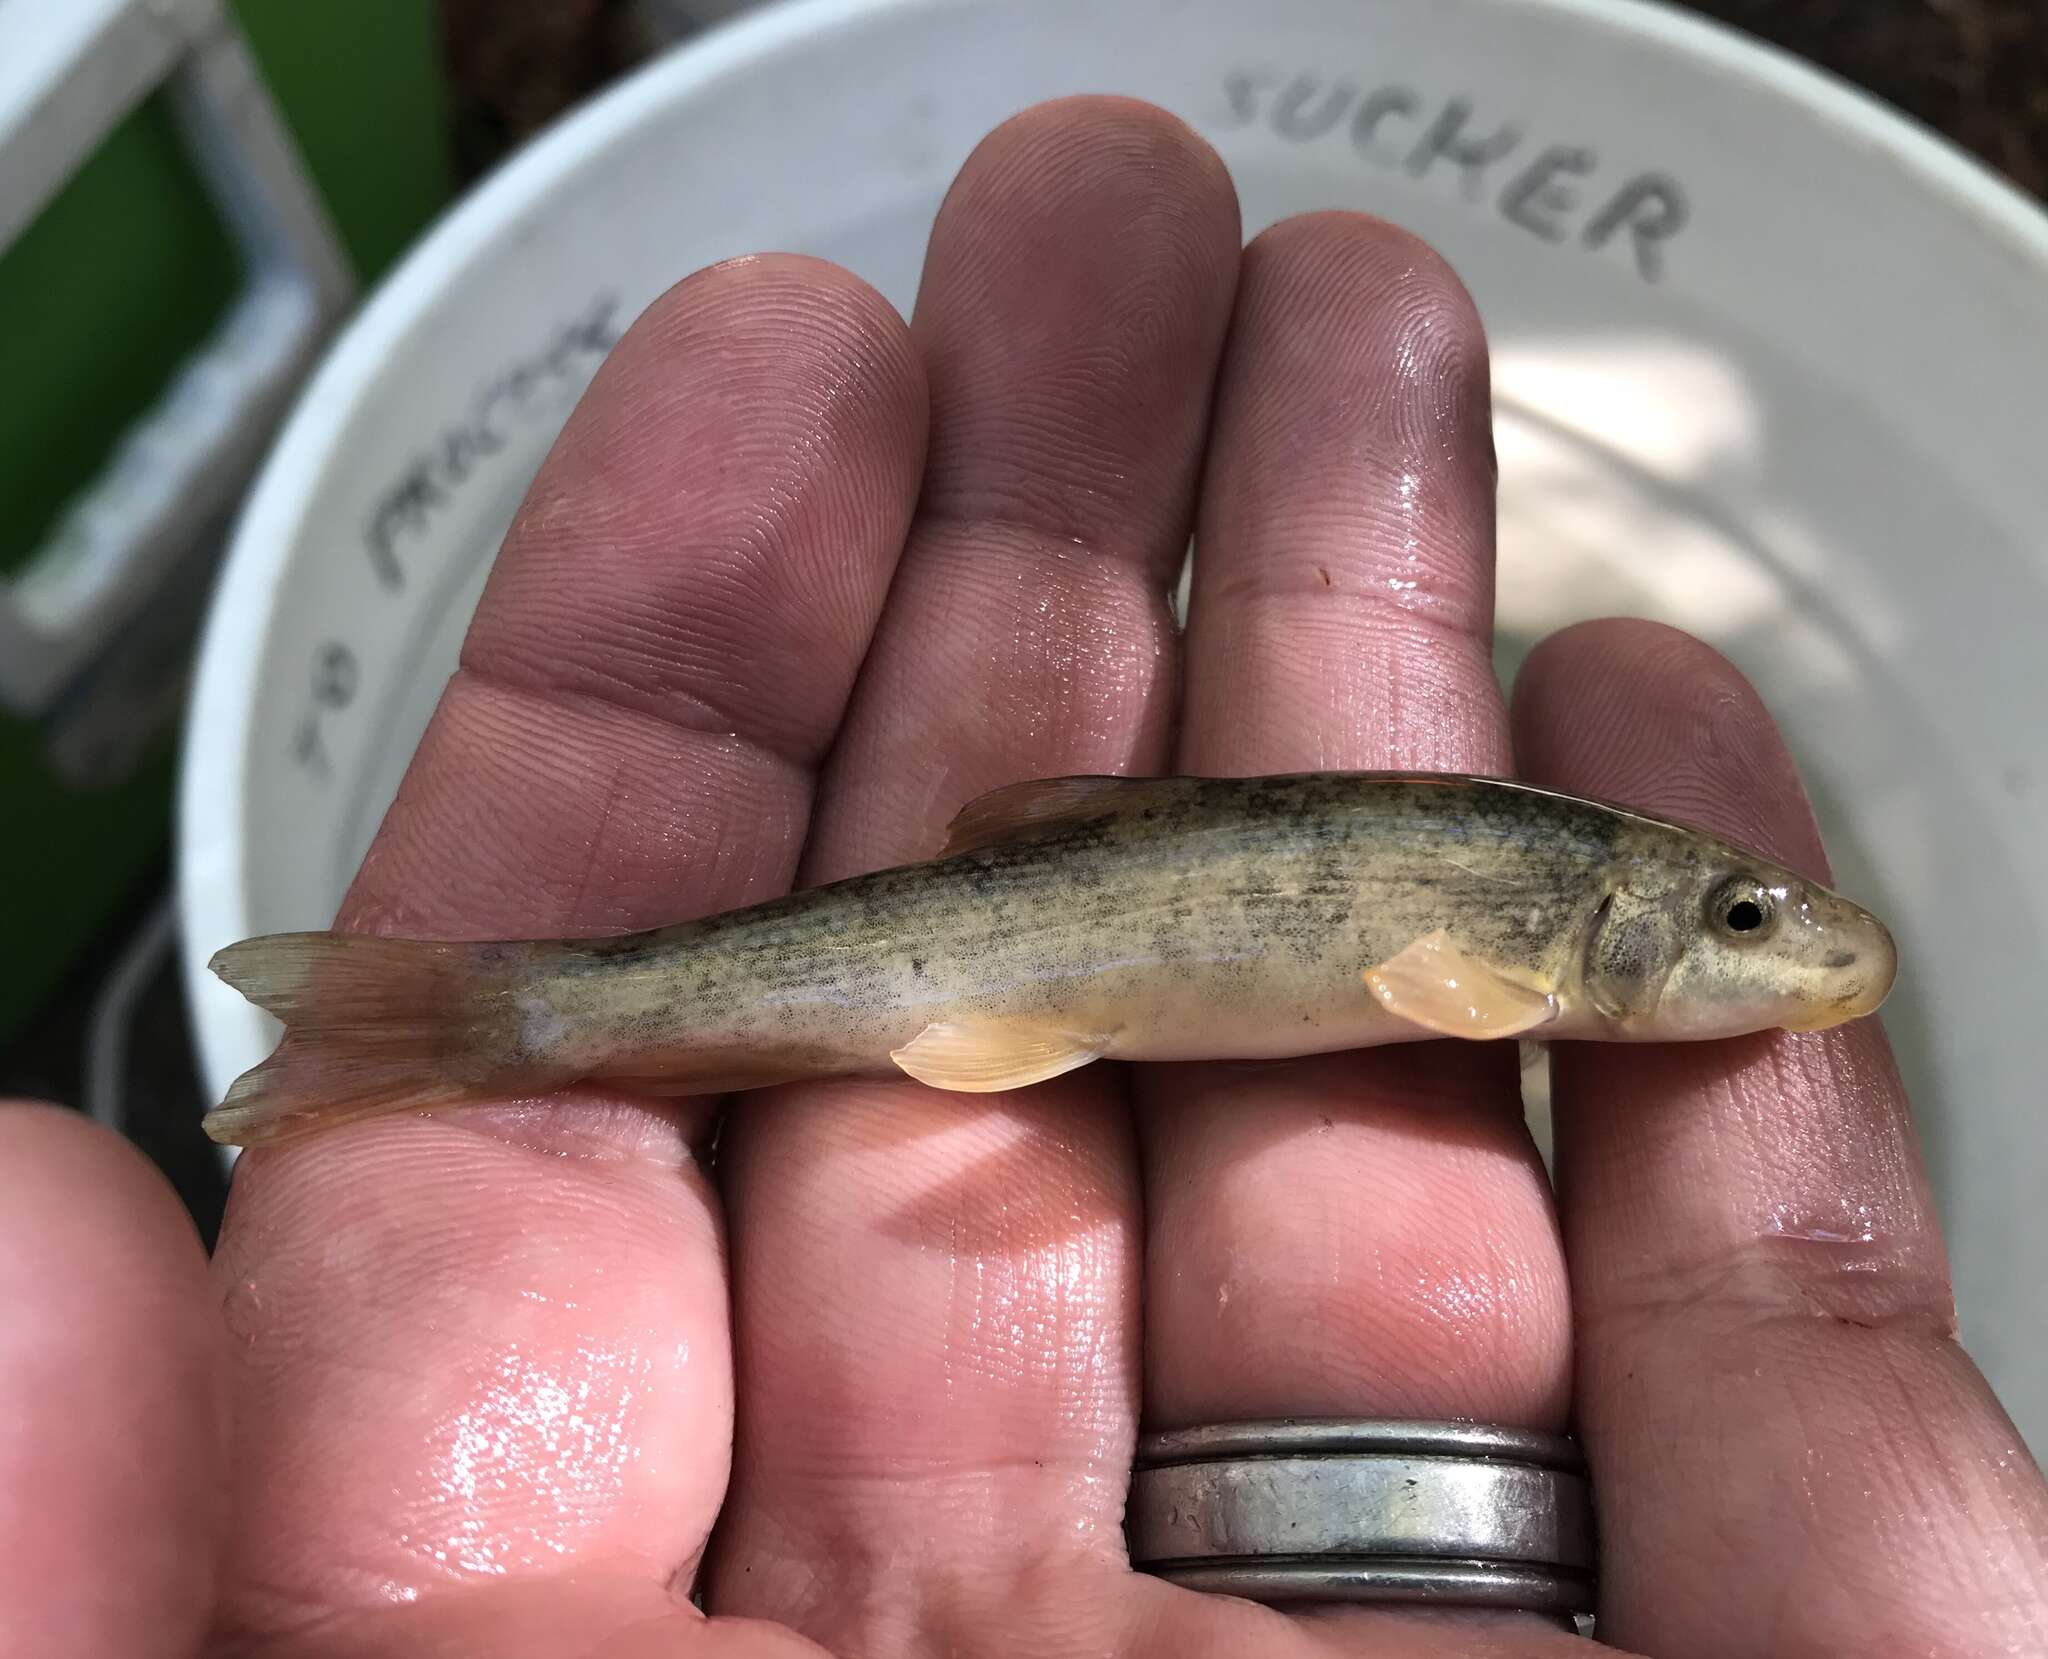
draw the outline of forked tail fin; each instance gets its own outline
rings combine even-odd
[[[534,951],[528,946],[426,942],[329,933],[300,933],[250,939],[217,952],[209,965],[220,978],[285,1023],[285,1035],[270,1057],[238,1078],[202,1125],[213,1140],[243,1146],[285,1142],[335,1125],[386,1113],[556,1087],[570,1079],[523,1050],[521,990],[533,984]]]

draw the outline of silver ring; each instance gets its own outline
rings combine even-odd
[[[1516,1608],[1562,1614],[1588,1613],[1593,1606],[1594,1538],[1590,1489],[1575,1445],[1563,1437],[1496,1425],[1363,1419],[1284,1419],[1204,1426],[1142,1436],[1126,1522],[1133,1566],[1187,1587],[1267,1601],[1377,1601]]]

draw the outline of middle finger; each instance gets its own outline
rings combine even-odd
[[[711,1576],[714,1608],[785,1618],[839,1653],[949,1651],[998,1638],[1024,1652],[1016,1618],[1089,1619],[1122,1578],[1121,1511],[1136,1423],[1136,1180],[1120,1076],[1102,1066],[1026,1091],[968,1098],[890,1082],[796,1088],[734,1111],[730,1180],[741,1397],[735,1475]],[[932,386],[932,445],[922,505],[825,786],[806,869],[817,880],[931,854],[951,813],[973,794],[1025,777],[1153,770],[1165,761],[1176,665],[1167,587],[1189,532],[1211,380],[1228,313],[1239,248],[1235,198],[1219,159],[1163,112],[1117,101],[1080,100],[1035,109],[992,134],[965,167],[935,226],[914,325]]]

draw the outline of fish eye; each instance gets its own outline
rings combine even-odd
[[[1776,915],[1776,900],[1771,890],[1753,877],[1736,876],[1721,884],[1708,899],[1707,918],[1714,930],[1730,939],[1746,942],[1764,938],[1771,931]]]

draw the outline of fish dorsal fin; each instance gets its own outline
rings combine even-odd
[[[913,1041],[889,1056],[902,1071],[927,1086],[959,1092],[984,1093],[1029,1086],[1078,1068],[1100,1057],[1106,1043],[1100,1038],[1013,1020],[964,1019],[928,1025]]]
[[[1053,830],[1113,811],[1126,791],[1152,781],[1114,776],[1081,776],[1020,782],[995,789],[969,801],[950,822],[941,858]]]
[[[1411,943],[1389,960],[1365,972],[1364,979],[1375,997],[1394,1015],[1443,1036],[1470,1039],[1515,1037],[1551,1022],[1559,1012],[1555,996],[1516,981],[1463,952],[1441,929]]]

